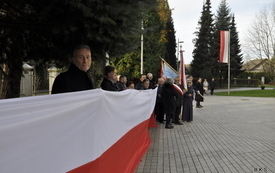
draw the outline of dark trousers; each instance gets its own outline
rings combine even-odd
[[[200,106],[200,101],[197,101],[196,104],[197,107]]]
[[[179,122],[180,118],[179,116],[181,112],[181,106],[177,106],[175,110],[175,114],[173,118],[173,122],[177,122],[175,123]]]
[[[155,107],[156,119],[157,121],[162,123],[164,119],[164,105],[161,101],[160,103],[157,102]]]
[[[172,119],[174,116],[174,114],[166,114],[166,126],[165,124],[166,127],[169,126],[170,122],[171,124]]]
[[[211,88],[211,95],[213,95],[214,89],[215,88]]]

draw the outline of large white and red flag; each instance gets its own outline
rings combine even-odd
[[[228,31],[220,31],[220,51],[219,62],[222,63],[228,63],[229,56],[230,46],[230,32]]]
[[[148,124],[155,105],[156,90],[145,90],[141,91],[133,90],[127,90],[119,92],[112,92],[99,89],[94,90],[51,95],[0,100],[0,172],[7,173],[62,173],[66,172],[75,173],[107,173],[114,172],[123,173],[134,172],[137,167],[140,160],[149,147],[150,141],[148,130]]]
[[[179,71],[180,83],[186,91],[187,88],[186,78],[185,71],[185,67],[183,53],[185,51],[181,50],[180,51],[180,64]]]

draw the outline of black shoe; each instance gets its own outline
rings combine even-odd
[[[173,126],[173,124],[171,123],[169,123],[169,126]]]
[[[175,127],[173,126],[169,125],[164,127],[167,129],[173,129]]]
[[[176,122],[175,125],[182,125],[184,124],[180,122]]]
[[[199,105],[200,108],[204,106],[200,105]]]

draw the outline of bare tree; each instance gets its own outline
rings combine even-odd
[[[275,2],[274,2],[269,5],[264,7],[257,15],[256,13],[255,19],[249,29],[246,38],[246,46],[248,53],[249,57],[254,57],[260,59],[267,59],[263,65],[264,72],[266,73],[268,78],[270,78],[271,81],[275,82]]]

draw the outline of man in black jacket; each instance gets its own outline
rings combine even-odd
[[[123,91],[123,90],[127,89],[126,82],[127,84],[127,77],[123,75],[122,74],[119,78],[119,82],[118,80],[117,85],[119,91]]]
[[[216,86],[216,83],[214,78],[213,77],[210,83],[211,95],[213,95],[214,90]]]
[[[176,99],[178,96],[178,94],[176,90],[173,85],[174,81],[172,78],[167,78],[163,86],[162,93],[163,101],[164,105],[164,109],[166,116],[166,121],[165,128],[170,129],[174,128],[173,127],[171,123],[172,118],[175,116],[176,100]]]
[[[94,84],[86,72],[90,69],[92,60],[90,47],[86,45],[80,45],[75,48],[73,52],[72,63],[68,71],[65,72],[58,75],[55,80],[52,89],[52,94],[80,91],[84,90],[95,89]]]
[[[119,89],[117,85],[117,72],[115,67],[110,65],[109,65],[105,67],[104,72],[104,78],[100,85],[101,89],[109,91],[119,91]]]

